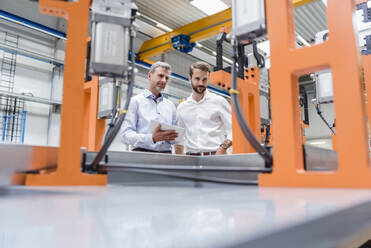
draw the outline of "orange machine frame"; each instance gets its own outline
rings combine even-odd
[[[96,121],[97,93],[98,82],[96,78],[91,82],[84,85],[84,77],[86,53],[86,45],[88,27],[90,0],[80,0],[76,2],[67,2],[55,0],[39,0],[41,13],[61,17],[68,20],[64,77],[63,98],[61,118],[61,124],[60,145],[58,157],[58,166],[56,172],[45,174],[27,174],[25,184],[28,185],[102,185],[107,185],[107,175],[94,175],[86,174],[81,172],[81,142],[89,150],[95,150],[99,148],[99,143],[96,139],[101,139],[104,128],[103,121]],[[92,134],[95,140],[89,140]],[[86,109],[84,113],[84,105]]]
[[[319,187],[338,187],[371,188],[371,175],[368,146],[364,97],[362,89],[361,64],[352,19],[355,8],[354,0],[343,0],[340,5],[337,0],[328,0],[327,16],[329,31],[329,39],[324,43],[310,47],[295,49],[294,12],[292,1],[288,0],[266,0],[268,35],[271,43],[271,68],[270,72],[271,84],[271,96],[273,129],[275,136],[273,142],[274,151],[273,162],[273,173],[259,175],[259,186]],[[303,148],[300,133],[299,114],[297,110],[299,89],[298,88],[298,76],[327,68],[332,68],[334,83],[334,102],[336,111],[337,129],[336,145],[338,156],[338,170],[331,172],[308,172],[304,170],[303,161]]]
[[[260,71],[258,67],[252,67],[254,68],[246,69],[244,75],[245,79],[238,78],[238,88],[241,106],[244,115],[248,123],[248,124],[258,140],[260,140],[261,136],[260,123],[260,98],[259,87]],[[233,154],[250,153],[256,152],[255,151],[248,141],[245,139],[244,135],[241,130],[234,112],[233,105],[232,108],[232,126],[233,148]],[[221,87],[227,90],[231,89],[231,74],[225,71],[219,70],[210,74],[210,84]]]

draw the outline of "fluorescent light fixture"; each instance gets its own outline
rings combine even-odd
[[[215,56],[218,54],[214,51],[212,51],[212,54]]]
[[[308,47],[312,47],[311,46],[301,35],[297,34],[296,37],[296,39],[304,45]]]
[[[309,144],[314,145],[322,145],[327,143],[324,141],[315,141],[313,142],[309,142]]]
[[[161,23],[157,23],[156,26],[159,28],[164,30],[168,32],[172,32],[174,30],[165,25]]]
[[[189,2],[191,3],[191,4],[202,11],[208,15],[212,15],[219,12],[229,8],[225,3],[220,0],[212,0],[214,1],[206,0],[193,0]]]
[[[223,60],[231,64],[234,62],[230,59],[224,56],[222,56]]]
[[[196,47],[201,48],[203,47],[203,45],[197,42],[196,45]]]

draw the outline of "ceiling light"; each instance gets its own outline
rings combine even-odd
[[[311,46],[301,35],[297,34],[296,37],[296,39],[304,45],[304,46],[311,47]]]
[[[225,3],[220,0],[213,0],[212,3],[208,0],[193,0],[189,2],[191,3],[191,4],[205,13],[209,15],[212,15],[219,12],[229,8]]]
[[[172,32],[174,30],[168,27],[168,26],[161,24],[163,23],[158,23],[155,25],[159,28],[164,30],[168,32]]]
[[[231,64],[234,62],[230,59],[228,58],[227,58],[224,56],[222,56],[223,60]]]
[[[314,145],[322,145],[327,143],[324,141],[316,141],[314,142],[309,142],[309,144]]]
[[[203,47],[203,45],[199,43],[196,43],[196,47],[201,48]]]

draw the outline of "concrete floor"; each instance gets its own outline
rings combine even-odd
[[[244,240],[256,238],[298,223],[303,223],[371,199],[371,192],[367,190],[303,189],[259,188],[255,186],[236,186],[182,182],[154,182],[137,184],[111,184],[106,187],[37,187],[31,188],[16,186],[5,186],[0,188],[0,247],[150,247],[226,247]]]

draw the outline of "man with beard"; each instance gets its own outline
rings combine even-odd
[[[226,154],[227,149],[232,145],[232,135],[231,108],[229,103],[222,97],[212,93],[206,89],[209,81],[210,71],[210,66],[204,62],[197,62],[191,65],[189,75],[189,80],[192,86],[192,94],[184,102],[179,105],[177,110],[178,122],[178,126],[185,128],[185,144],[186,154],[191,155],[213,155]],[[183,153],[184,147],[177,144],[175,152],[179,154]]]
[[[127,114],[122,126],[122,142],[132,146],[132,151],[149,152],[171,153],[171,142],[177,138],[178,134],[173,130],[162,131],[159,124],[153,132],[153,134],[149,129],[151,120],[155,120],[161,123],[172,125],[176,125],[176,108],[174,104],[162,96],[162,93],[166,86],[170,77],[171,71],[171,67],[168,63],[162,62],[157,62],[152,65],[148,74],[148,89],[145,89],[142,93],[132,97]]]

